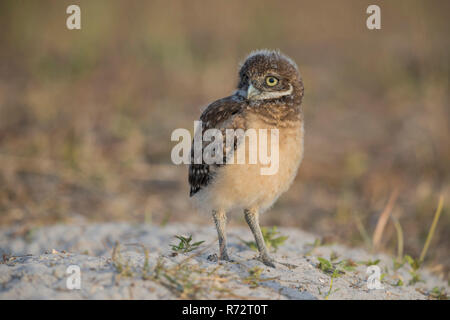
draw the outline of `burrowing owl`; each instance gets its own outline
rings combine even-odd
[[[236,164],[225,163],[221,164],[191,163],[189,170],[190,195],[202,209],[212,213],[218,234],[220,255],[220,260],[230,260],[227,252],[225,228],[227,211],[238,209],[243,210],[247,222],[254,236],[260,255],[261,262],[275,268],[274,261],[268,254],[259,224],[259,214],[269,208],[290,186],[296,175],[303,156],[303,144],[304,130],[301,104],[304,91],[302,80],[296,65],[291,59],[277,51],[261,50],[250,54],[240,68],[237,90],[232,95],[213,102],[205,109],[200,118],[202,122],[201,133],[215,127],[223,132],[223,159],[236,156],[238,150],[245,147],[249,150],[250,139],[233,139],[233,148],[225,148],[226,129],[255,129],[259,136],[260,129],[278,129],[279,153],[279,162],[278,171],[271,175],[262,175],[260,169],[268,166],[259,160],[255,163]],[[205,149],[208,143],[204,141],[201,148]],[[192,151],[190,160],[194,161],[194,151]],[[247,157],[249,151],[244,151]]]

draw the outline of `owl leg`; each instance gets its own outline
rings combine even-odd
[[[259,224],[259,215],[258,210],[252,210],[246,209],[244,211],[245,219],[251,230],[253,234],[260,254],[260,258],[265,265],[275,268],[274,261],[269,255],[264,240]]]
[[[218,233],[219,245],[220,252],[219,257],[220,260],[223,260],[230,261],[230,259],[227,252],[226,237],[226,222],[227,218],[226,216],[226,212],[225,212],[221,210],[219,211],[213,211],[213,217],[216,227]]]

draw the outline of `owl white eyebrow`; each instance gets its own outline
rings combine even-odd
[[[255,96],[255,100],[261,100],[274,99],[278,98],[292,94],[293,90],[293,87],[290,83],[289,85],[289,89],[284,91],[265,92],[263,92],[257,96]]]

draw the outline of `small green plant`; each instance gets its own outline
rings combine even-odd
[[[334,279],[338,277],[339,277],[339,272],[336,268],[331,275],[329,290],[325,295],[325,299],[328,300],[329,296],[333,293],[337,292],[340,289],[338,288],[334,290],[333,291],[333,287]]]
[[[322,240],[320,238],[316,238],[313,243],[307,243],[307,245],[312,246],[314,248],[320,247],[322,244]]]
[[[318,263],[316,267],[325,273],[335,277],[337,277],[345,273],[342,269],[342,261],[340,262],[333,263],[330,261],[324,258],[318,257],[319,265]]]
[[[362,261],[361,263],[367,266],[378,265],[378,264],[380,261],[380,259],[373,260],[373,261],[370,259],[366,261]]]
[[[268,249],[273,249],[276,251],[280,245],[281,246],[288,238],[288,236],[286,236],[278,235],[281,233],[278,231],[276,226],[274,226],[270,229],[263,227],[261,228],[261,232],[262,232],[265,243]],[[255,251],[257,250],[257,246],[255,242],[253,241],[248,241],[240,240],[243,242],[250,248]]]
[[[259,267],[256,266],[248,270],[249,274],[249,276],[245,278],[244,278],[243,282],[250,285],[250,288],[255,288],[259,286],[260,282],[273,280],[278,279],[278,277],[266,278],[261,278],[261,276],[263,269]]]
[[[210,297],[211,292],[230,294],[230,292],[219,284],[229,280],[225,276],[216,274],[220,267],[220,265],[211,271],[209,271],[196,265],[192,265],[187,262],[196,255],[195,253],[174,266],[167,267],[164,262],[164,257],[159,257],[153,270],[149,276],[150,279],[162,285],[176,295],[179,299],[197,299]]]
[[[394,286],[403,286],[404,284],[402,279],[398,279],[396,283],[395,282]]]
[[[160,278],[163,271],[165,269],[164,262],[163,258],[160,256],[157,261],[153,271],[153,277],[154,279],[158,279]]]
[[[351,259],[345,259],[339,262],[339,263],[342,268],[347,271],[353,271],[357,265],[358,264]]]
[[[259,286],[259,282],[261,274],[263,270],[263,269],[258,267],[254,267],[249,270],[249,276],[244,279],[244,282],[250,285],[251,288],[255,288]]]
[[[112,257],[111,259],[115,268],[117,273],[118,273],[119,277],[132,277],[133,273],[130,266],[128,261],[124,262],[122,256],[120,252],[120,246],[118,242],[116,242],[116,243],[113,250]]]
[[[338,259],[339,257],[339,255],[334,251],[333,250],[330,256],[330,261],[333,261]]]
[[[418,282],[423,282],[419,273],[420,272],[418,272],[421,266],[421,261],[418,259],[413,258],[409,255],[405,255],[402,259],[394,259],[393,261],[394,271],[396,271],[402,267],[407,263],[410,267],[409,273],[411,276],[411,278],[408,283],[409,285],[413,285],[417,283]],[[398,280],[396,286],[400,286],[404,284],[402,280]]]
[[[448,300],[448,296],[444,288],[434,287],[430,293],[429,295],[430,297],[431,298],[439,300]]]
[[[330,286],[328,291],[323,298],[328,299],[331,294],[339,290],[338,289],[333,290],[334,280],[344,274],[345,274],[345,271],[353,271],[357,265],[352,259],[344,259],[340,261],[336,261],[338,257],[333,251],[330,256],[330,260],[320,257],[317,258],[319,262],[316,267],[326,274],[330,275]]]
[[[430,244],[436,229],[443,206],[443,196],[440,196],[438,206],[435,213],[432,224],[431,226],[425,243],[419,258],[417,259],[410,257],[412,256],[406,255],[403,258],[403,265],[406,261],[410,266],[411,268],[409,272],[411,276],[411,278],[408,284],[413,285],[419,282],[423,282],[418,272],[420,268],[423,263]],[[394,268],[400,265],[400,262],[396,265],[394,261]]]
[[[419,282],[423,282],[419,273],[413,270],[410,270],[409,273],[411,276],[411,278],[408,283],[409,285],[413,285]]]
[[[319,265],[318,263],[317,268],[324,272],[325,273],[333,273],[334,270],[331,262],[324,258],[318,257]]]
[[[420,274],[418,272],[421,265],[421,261],[419,259],[415,259],[408,255],[405,255],[404,257],[404,261],[405,261],[410,265],[411,269],[409,271],[410,276],[411,274],[411,278],[408,283],[409,285],[413,285],[417,283],[418,282],[422,282]]]
[[[149,262],[149,253],[148,249],[144,248],[144,264],[142,270],[142,278],[143,280],[147,280],[151,279],[150,273],[151,273]]]
[[[318,270],[319,269],[326,274],[330,275],[330,287],[324,297],[327,301],[329,296],[339,290],[339,288],[334,290],[333,289],[334,280],[344,274],[345,274],[345,271],[353,271],[358,264],[351,259],[344,259],[340,261],[335,261],[338,259],[338,255],[333,251],[330,256],[330,261],[324,258],[318,257],[319,262],[317,265]]]
[[[394,271],[396,271],[400,269],[404,264],[406,262],[402,259],[394,258],[393,261],[393,267]]]
[[[420,268],[421,264],[420,260],[412,258],[411,256],[407,255],[404,256],[404,261],[406,261],[411,267],[413,271],[417,271]]]
[[[200,241],[192,243],[191,244],[192,239],[192,235],[191,234],[188,238],[182,236],[176,235],[175,238],[179,239],[179,243],[176,245],[170,245],[172,249],[173,253],[177,254],[180,253],[188,253],[198,248],[204,241]]]

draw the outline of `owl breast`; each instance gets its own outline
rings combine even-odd
[[[246,142],[239,145],[234,155],[233,164],[227,164],[217,168],[214,174],[214,180],[208,188],[200,191],[194,198],[201,208],[207,211],[219,208],[227,211],[235,209],[257,208],[262,212],[270,207],[277,199],[283,193],[289,188],[295,177],[303,157],[303,139],[304,135],[303,124],[301,120],[291,122],[288,126],[279,127],[275,124],[269,124],[256,114],[249,114],[246,118],[246,127],[256,130],[257,139],[246,139]],[[258,155],[256,163],[249,163],[249,151],[254,147],[259,153],[261,146],[261,134],[259,129],[266,129],[268,154],[272,155],[271,144],[271,129],[278,129],[278,159],[271,159],[272,163],[263,163]],[[245,164],[237,164],[237,155],[245,148]],[[262,174],[264,171],[270,174]],[[273,163],[278,160],[278,164]]]

